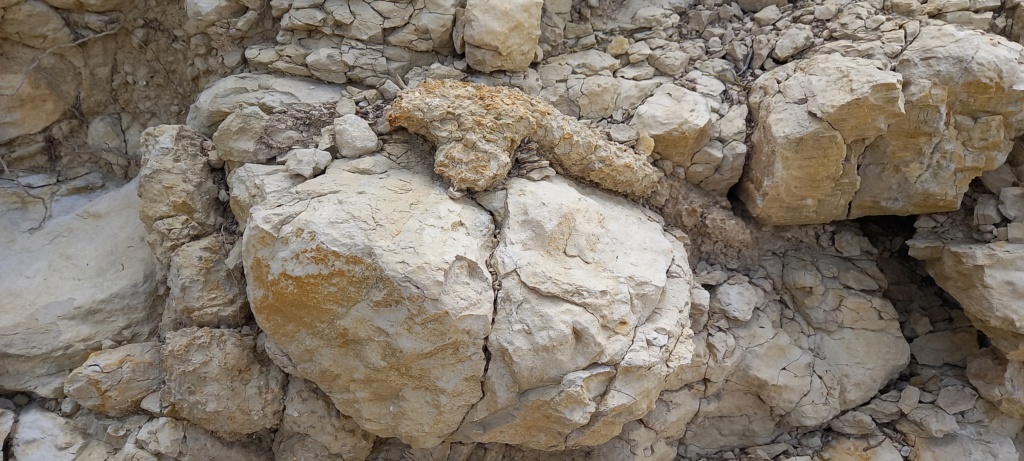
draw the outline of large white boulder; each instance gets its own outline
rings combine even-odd
[[[388,160],[376,155],[349,161],[334,161],[324,174],[293,189],[290,197],[253,208],[244,237],[244,260],[250,302],[258,324],[293,361],[296,374],[320,386],[344,414],[350,416],[363,428],[381,437],[398,437],[413,446],[435,446],[457,428],[470,406],[481,398],[480,378],[486,366],[484,347],[493,314],[493,294],[487,260],[492,250],[493,223],[488,212],[468,199],[452,201],[429,175],[400,169]]]

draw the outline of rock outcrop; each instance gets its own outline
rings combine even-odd
[[[210,460],[452,461],[749,459],[783,461],[827,459],[1018,460],[1024,442],[1024,330],[1018,317],[1024,225],[1023,6],[1011,1],[657,0],[185,0],[0,0],[0,344],[0,458],[28,460],[193,461]]]
[[[776,225],[819,223],[871,215],[907,215],[957,210],[971,180],[1005,162],[1013,141],[1024,129],[1016,114],[1024,99],[1019,88],[1024,69],[1023,48],[1015,43],[948,26],[923,26],[915,40],[900,53],[891,71],[881,70],[868,60],[824,54],[774,69],[757,80],[750,96],[751,112],[758,126],[750,140],[755,148],[740,189],[744,202],[761,223]]]
[[[897,73],[880,69],[878,63],[858,58],[847,58],[834,54],[817,56],[776,68],[762,76],[751,90],[750,108],[757,125],[751,139],[753,151],[740,185],[740,195],[752,214],[765,224],[778,225],[807,224],[847,219],[849,206],[860,187],[858,168],[865,147],[885,132],[891,122],[904,116],[903,78]]]

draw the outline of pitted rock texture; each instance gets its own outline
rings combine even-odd
[[[877,63],[858,58],[845,58],[835,54],[823,54],[774,69],[758,79],[750,95],[750,107],[758,127],[751,139],[755,151],[742,182],[741,197],[759,221],[774,225],[820,223],[872,215],[906,215],[957,210],[971,180],[1005,162],[1013,141],[1024,129],[1018,113],[1024,101],[1021,84],[1024,78],[1024,46],[951,26],[923,26],[916,38],[897,58],[891,71],[876,69]]]
[[[248,434],[275,426],[281,417],[286,376],[278,367],[265,358],[256,356],[254,338],[240,335],[237,331],[192,327],[169,333],[161,354],[170,401],[181,416],[205,429],[229,439],[239,439]]]
[[[601,187],[632,197],[646,197],[656,186],[660,173],[642,156],[623,146],[607,141],[577,120],[563,115],[541,99],[527,95],[515,89],[469,84],[447,80],[425,82],[402,94],[393,104],[388,120],[391,125],[405,127],[410,131],[426,137],[438,147],[435,156],[435,171],[450,181],[455,188],[479,191],[491,189],[505,178],[512,166],[515,149],[527,138],[537,142],[543,154],[571,176],[597,184]]]
[[[1024,437],[1020,334],[1013,302],[1021,269],[1014,262],[1024,241],[1024,156],[1020,78],[1024,7],[1016,1],[966,0],[737,0],[402,0],[0,0],[0,295],[0,390],[0,444],[10,458],[145,461],[312,459],[393,461],[746,459],[800,461],[833,458],[1014,460]],[[396,108],[409,124],[392,126]]]
[[[473,68],[483,72],[490,72],[499,70],[514,71],[525,71],[534,60],[540,35],[540,26],[543,0],[512,0],[496,3],[484,0],[466,0],[462,21],[463,25],[462,38],[468,63]]]
[[[138,214],[149,233],[147,240],[159,260],[166,261],[175,250],[194,239],[208,235],[218,228],[222,221],[219,211],[218,194],[212,173],[202,148],[203,137],[189,127],[178,125],[162,125],[146,130],[142,136],[143,165],[139,175],[138,194],[143,204]]]
[[[385,165],[367,172],[370,162],[389,162],[377,155],[356,160],[335,162],[324,175],[295,188],[290,197],[264,204],[250,219],[244,247],[251,302],[258,322],[287,355],[298,374],[318,384],[343,412],[378,436],[396,436],[415,447],[431,447],[448,437],[469,442],[502,442],[543,449],[600,445],[617,435],[624,424],[648,413],[671,374],[689,361],[693,351],[687,319],[690,279],[683,247],[662,231],[660,219],[619,198],[557,178],[538,182],[513,178],[506,189],[484,199],[500,225],[497,249],[491,239],[495,228],[490,214],[469,200],[450,200],[426,174]],[[392,388],[373,377],[384,370],[391,377]],[[499,279],[493,281],[487,269],[493,265]],[[431,239],[430,251],[424,251],[423,239]],[[494,282],[501,282],[495,306]],[[391,240],[374,238],[381,231]],[[400,330],[397,325],[420,325]]]

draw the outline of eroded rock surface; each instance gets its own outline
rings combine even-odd
[[[604,188],[633,197],[644,197],[656,187],[659,173],[646,159],[627,148],[607,141],[575,119],[563,115],[544,101],[514,89],[468,84],[447,80],[426,82],[403,94],[394,103],[388,121],[392,126],[401,126],[426,137],[438,147],[435,156],[435,171],[450,181],[455,188],[479,191],[488,190],[505,178],[511,168],[516,149],[527,137],[538,143],[542,153],[571,176],[595,183]]]
[[[276,426],[281,417],[286,376],[276,365],[255,355],[255,338],[240,335],[236,331],[193,327],[170,333],[162,350],[162,359],[170,399],[181,416],[210,431],[230,439],[235,439],[254,432]]]
[[[73,370],[65,381],[64,388],[66,395],[85,407],[111,416],[123,416],[140,410],[140,406],[142,399],[163,387],[164,370],[161,365],[160,342],[148,342],[128,345],[91,354],[82,366]]]

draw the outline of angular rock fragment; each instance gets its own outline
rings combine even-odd
[[[247,223],[251,208],[271,198],[276,197],[304,181],[303,177],[288,172],[286,166],[247,164],[231,171],[228,177],[228,183],[230,191],[230,198],[229,203],[233,214],[239,223],[243,228]]]
[[[649,134],[655,141],[654,152],[678,166],[689,167],[695,155],[711,138],[713,123],[712,113],[706,98],[699,94],[673,84],[664,84],[637,109],[632,122],[637,128]]]
[[[147,422],[140,430],[135,441],[136,445],[154,454],[181,460],[202,460],[215,459],[219,461],[269,461],[274,459],[273,454],[258,445],[244,442],[230,442],[220,439],[210,432],[188,422],[166,417],[161,417]],[[125,461],[136,461],[131,458]]]
[[[353,114],[348,114],[334,120],[334,127],[335,140],[340,156],[346,158],[355,158],[372,153],[379,148],[377,136],[370,127],[367,121]]]
[[[1024,245],[1003,243],[993,244],[960,243],[944,244],[937,241],[910,240],[910,256],[925,261],[927,270],[939,286],[959,302],[965,314],[975,326],[990,338],[994,346],[1012,360],[1024,360],[1024,312],[1018,307],[1024,294],[1024,286],[1020,282],[1024,266]]]
[[[230,268],[226,263],[230,248],[222,235],[213,235],[184,244],[171,255],[167,283],[170,288],[165,305],[164,319],[169,319],[174,323],[173,328],[193,326],[218,327],[239,327],[248,315],[248,305],[245,298],[244,277],[240,270]]]
[[[81,83],[77,73],[71,63],[56,54],[45,55],[38,51],[23,45],[5,40],[0,46],[0,68],[4,69],[0,76],[0,137],[0,145],[23,135],[37,133],[61,118],[72,103]],[[10,30],[3,27],[3,21],[0,21],[0,30]]]
[[[274,447],[275,456],[279,459],[302,459],[311,456],[326,460],[363,460],[369,455],[376,438],[362,429],[350,418],[339,413],[331,400],[311,382],[293,376],[289,380],[285,401],[284,417],[275,438]]]
[[[752,137],[753,151],[740,184],[740,197],[757,220],[770,225],[785,225],[817,223],[846,219],[850,203],[859,188],[858,161],[866,144],[885,132],[888,125],[903,115],[902,79],[899,74],[878,69],[873,61],[836,55],[820,55],[777,68],[758,79],[750,93],[749,105],[757,126]]]
[[[278,153],[270,149],[260,139],[271,125],[270,117],[258,107],[252,106],[245,106],[227,116],[212,136],[212,140],[220,157],[225,160],[243,163],[261,163],[274,156]]]
[[[190,128],[180,125],[162,125],[144,130],[141,141],[143,159],[137,195],[142,199],[140,217],[149,234],[147,241],[159,260],[166,261],[172,252],[185,243],[208,234],[219,228],[221,221],[217,187],[202,147],[203,137]]]
[[[525,71],[535,57],[540,36],[542,7],[545,3],[541,0],[510,0],[496,3],[484,0],[467,0],[463,18],[464,26],[463,37],[468,64],[475,69],[484,72],[490,72],[498,70],[515,71]]]
[[[1000,411],[1016,418],[1024,419],[1024,363],[1017,361],[1010,361],[998,356],[992,350],[986,350],[970,362],[967,368],[967,375],[971,383],[977,390],[981,397],[998,407]]]
[[[333,159],[329,152],[318,149],[294,149],[286,154],[287,158],[285,165],[288,172],[308,179],[323,172]]]
[[[784,285],[792,295],[797,309],[818,332],[820,344],[816,347],[829,363],[840,387],[839,404],[841,409],[847,410],[870,400],[885,383],[897,376],[910,361],[910,348],[901,332],[897,314],[890,301],[880,295],[885,282],[880,273],[867,271],[848,260],[824,255],[794,255],[786,258],[783,275]]]
[[[404,92],[394,101],[388,121],[393,126],[403,126],[412,132],[426,137],[438,147],[435,156],[435,171],[450,181],[455,188],[479,191],[490,189],[503,179],[511,168],[515,149],[528,137],[539,144],[541,151],[570,176],[592,182],[603,188],[634,197],[645,197],[656,187],[660,173],[642,156],[635,154],[628,148],[607,141],[598,133],[574,119],[561,114],[546,102],[511,88],[494,87],[445,80],[424,82],[412,90]]]
[[[319,105],[336,103],[344,94],[344,87],[337,85],[325,84],[314,80],[296,77],[282,77],[264,74],[239,74],[226,77],[216,81],[200,94],[188,112],[187,125],[207,136],[213,135],[220,123],[229,115],[245,107],[258,107],[267,112],[283,109],[308,108]]]
[[[160,342],[148,342],[128,345],[91,354],[84,364],[70,373],[64,384],[65,394],[83,406],[102,413],[114,416],[123,416],[140,410],[140,403],[146,396],[163,387],[164,372],[160,360]]]
[[[72,461],[78,459],[79,454],[85,451],[89,441],[85,433],[74,425],[72,421],[45,410],[37,404],[32,404],[21,410],[11,435],[10,452],[14,459],[21,460],[33,460]]]
[[[192,327],[168,334],[162,353],[162,360],[171,401],[181,416],[212,432],[232,439],[277,425],[282,415],[286,376],[277,366],[267,360],[261,361],[255,354],[253,338],[240,335],[236,331]]]
[[[907,215],[956,210],[971,181],[985,171],[994,169],[1004,162],[1012,146],[1012,140],[1024,132],[1024,119],[1018,116],[1024,108],[1024,47],[994,35],[943,25],[922,27],[918,35],[899,56],[893,69],[903,76],[906,116],[890,124],[886,133],[865,149],[859,169],[861,184],[851,204],[849,217],[892,214]]]

